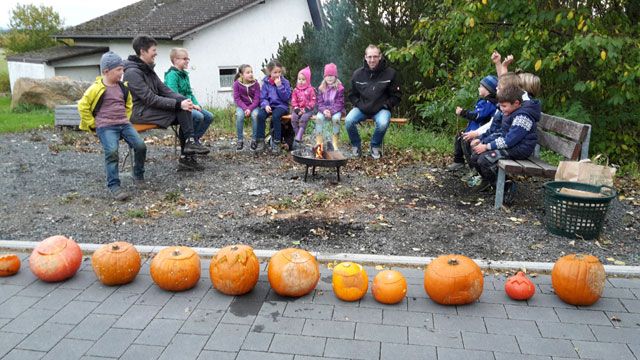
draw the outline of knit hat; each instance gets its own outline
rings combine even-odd
[[[330,64],[326,64],[324,68],[324,77],[329,76],[336,76],[336,78],[338,74],[337,70],[337,66],[333,63],[328,63]]]
[[[115,53],[110,51],[103,54],[101,58],[100,65],[100,69],[101,73],[107,70],[111,70],[119,66],[124,66],[124,63],[121,57]]]
[[[306,67],[299,71],[298,75],[302,74],[305,77],[307,85],[308,84],[310,84],[311,80],[311,71],[309,66]]]
[[[497,90],[498,79],[494,76],[493,75],[489,75],[485,77],[480,81],[481,85],[487,89],[490,93],[491,94],[495,95]]]

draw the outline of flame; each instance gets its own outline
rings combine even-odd
[[[315,157],[318,159],[322,159],[324,158],[323,153],[324,153],[323,149],[323,145],[324,144],[320,143],[315,146]]]

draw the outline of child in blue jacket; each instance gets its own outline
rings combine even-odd
[[[455,139],[454,154],[454,162],[446,167],[450,171],[458,170],[464,167],[465,160],[469,163],[471,152],[469,142],[464,140],[463,134],[475,130],[485,123],[489,121],[497,109],[496,91],[498,80],[494,75],[488,75],[481,80],[478,90],[480,98],[476,103],[474,110],[466,110],[460,107],[456,107],[456,115],[464,118],[468,120],[468,124],[464,131],[457,135]]]
[[[289,82],[283,75],[283,67],[278,61],[270,61],[266,67],[268,74],[263,80],[260,99],[261,99],[258,115],[258,122],[256,139],[264,140],[266,118],[271,116],[272,120],[273,130],[270,147],[272,152],[277,153],[281,151],[281,141],[282,137],[281,120],[282,116],[289,113],[289,104],[292,93],[291,87]],[[257,143],[251,143],[251,150],[256,151]]]

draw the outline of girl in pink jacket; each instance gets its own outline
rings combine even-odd
[[[295,135],[293,149],[299,148],[302,137],[306,129],[308,121],[314,112],[316,104],[316,91],[311,85],[311,71],[308,66],[298,72],[297,84],[292,94],[291,104],[293,109],[291,117],[291,122]]]

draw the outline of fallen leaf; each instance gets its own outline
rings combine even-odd
[[[294,240],[296,241],[291,241],[291,244],[296,245],[300,245],[300,241],[298,240]]]

